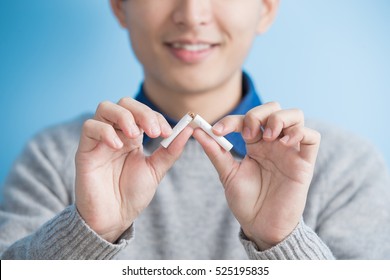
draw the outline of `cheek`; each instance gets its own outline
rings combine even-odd
[[[155,41],[156,28],[154,27],[159,25],[156,23],[155,19],[149,19],[150,15],[147,17],[142,17],[141,15],[137,15],[133,18],[129,17],[127,23],[131,45],[135,55],[142,64],[148,63],[148,60],[153,60],[154,53],[153,48],[154,44],[151,43]]]
[[[135,29],[133,30],[129,30],[129,34],[131,46],[134,53],[138,60],[142,63],[144,62],[146,57],[148,57],[148,52],[147,47],[148,45],[144,42],[148,39],[144,38],[147,36],[142,36],[139,29]]]
[[[235,8],[235,10],[225,10],[220,13],[219,22],[220,27],[226,35],[226,39],[228,43],[232,43],[235,47],[240,49],[244,52],[247,52],[251,46],[254,39],[257,36],[257,32],[261,17],[261,5],[240,5]],[[228,13],[229,17],[226,16]]]
[[[236,57],[242,64],[251,49],[254,40],[257,35],[256,30],[252,25],[242,24],[241,25],[237,24],[238,25],[233,25],[228,36],[229,36],[227,43],[229,51],[233,53],[230,55]]]
[[[246,17],[242,17],[236,16],[232,17],[227,24],[229,25],[231,30],[234,30],[235,34],[241,34],[241,37],[246,37],[246,38],[250,37],[254,38],[257,34],[258,27],[260,22],[260,18],[261,17],[256,14],[250,13],[252,14],[246,14]]]
[[[255,35],[259,24],[261,19],[261,15],[264,7],[261,0],[229,0],[228,6],[224,0],[220,0],[219,4],[215,8],[215,14],[221,24],[225,24],[236,30],[236,32],[240,32],[244,35],[245,34],[250,34]]]

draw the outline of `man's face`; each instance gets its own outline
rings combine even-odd
[[[254,37],[265,28],[262,22],[264,15],[265,1],[255,0],[127,0],[122,3],[123,20],[122,24],[128,29],[133,49],[137,57],[143,66],[146,84],[151,83],[176,92],[191,93],[202,92],[215,89],[241,71],[241,66],[252,44]]]

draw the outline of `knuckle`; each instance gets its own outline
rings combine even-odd
[[[144,130],[145,131],[149,131],[154,127],[158,126],[159,124],[158,120],[155,114],[149,115],[149,116],[144,113],[143,114],[136,116],[136,121],[139,128]]]
[[[107,109],[112,103],[109,101],[104,101],[100,102],[97,108],[97,111],[103,111]]]
[[[297,109],[293,109],[293,112],[298,116],[299,120],[304,120],[305,116],[303,110],[296,108]]]
[[[87,131],[91,130],[94,126],[95,122],[93,119],[90,119],[86,120],[83,124],[82,129],[84,132]]]
[[[127,97],[122,97],[118,102],[117,104],[123,107],[124,105],[129,103],[131,102],[131,98]]]
[[[275,123],[279,123],[284,121],[282,115],[280,113],[276,112],[272,113],[269,117],[269,122]]]
[[[251,110],[246,114],[245,119],[251,121],[257,119],[257,116],[256,111],[257,110],[253,109]]]
[[[133,117],[132,119],[132,114],[127,110],[121,110],[121,111],[118,117],[118,123],[123,124],[128,123],[126,122],[132,121]]]
[[[149,122],[150,121],[154,121],[154,122],[158,121],[158,114],[151,109],[147,107],[142,111],[141,119],[142,117],[143,121]]]
[[[316,130],[309,128],[301,128],[303,132],[302,131],[303,135],[309,136],[315,143],[320,143],[321,141],[321,133]]]
[[[280,110],[281,108],[281,107],[280,103],[279,103],[275,101],[272,101],[265,104],[266,105],[267,105],[271,108],[275,110]]]
[[[315,130],[313,130],[314,137],[319,141],[320,141],[322,137],[320,132],[319,132]]]
[[[303,127],[295,126],[291,129],[293,135],[304,135],[305,133],[305,129]]]
[[[100,129],[100,133],[102,137],[107,139],[111,136],[113,131],[113,127],[107,124],[103,124],[105,125],[102,125]]]
[[[160,113],[159,112],[155,112],[156,117],[160,120],[165,120],[164,116]]]
[[[297,114],[303,117],[304,117],[304,113],[302,109],[296,109]]]

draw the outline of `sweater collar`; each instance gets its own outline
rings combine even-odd
[[[244,72],[243,75],[242,88],[243,96],[241,101],[236,108],[231,111],[228,115],[244,115],[251,109],[262,104],[253,83],[249,75]],[[153,110],[162,113],[165,118],[172,127],[176,125],[178,121],[169,117],[161,112],[161,110],[153,103],[150,100],[146,95],[143,84],[141,84],[139,91],[134,99],[146,105]],[[232,133],[225,136],[233,145],[233,149],[239,156],[244,157],[246,154],[246,147],[245,142],[242,137],[240,133]],[[151,139],[146,135],[144,135],[143,144],[148,143]]]

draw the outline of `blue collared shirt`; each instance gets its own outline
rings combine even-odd
[[[243,96],[241,101],[235,109],[231,111],[228,115],[244,115],[251,109],[262,104],[251,79],[248,74],[244,72],[243,75],[243,79],[242,88]],[[246,146],[244,141],[240,133],[232,133],[224,137],[226,137],[233,145],[233,149],[236,153],[242,157],[246,156]],[[143,85],[142,84],[138,93],[135,98],[138,101],[148,106],[153,110],[161,113],[161,110],[154,104],[149,100],[145,93]],[[178,120],[175,120],[163,114],[168,122],[172,127],[177,124]],[[147,135],[144,135],[144,145],[151,139]]]

